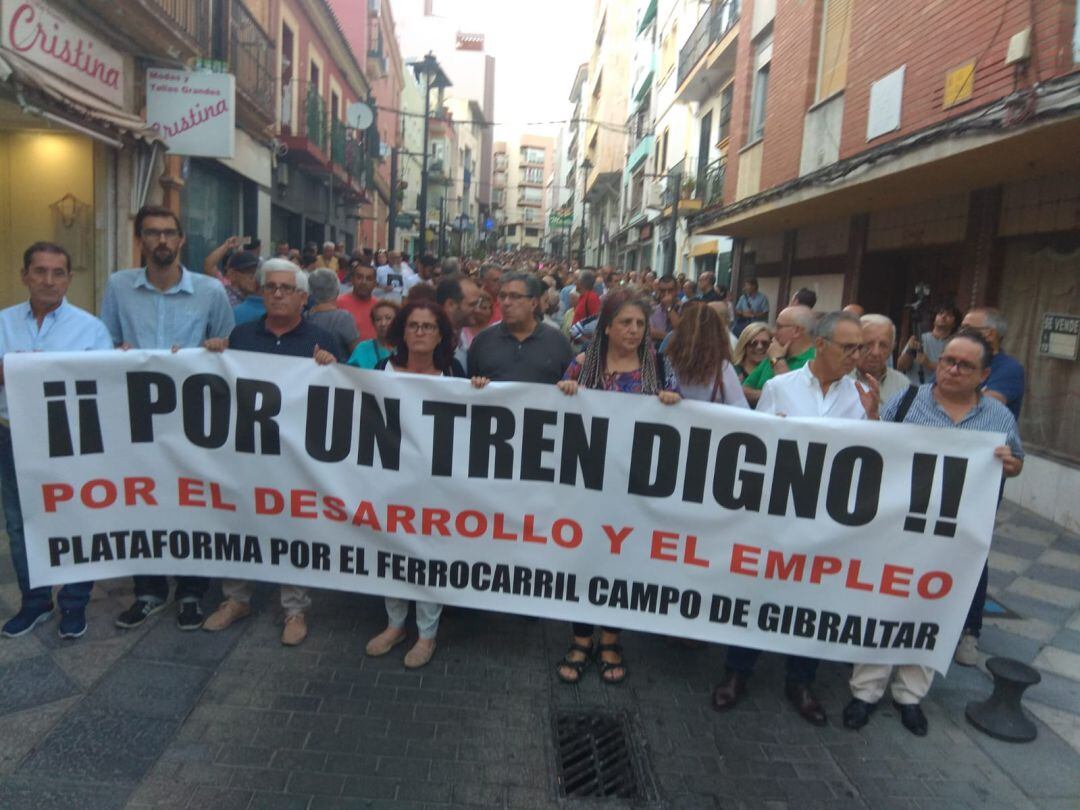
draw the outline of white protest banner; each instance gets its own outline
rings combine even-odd
[[[476,391],[465,381],[317,366],[310,360],[228,351],[183,350],[176,354],[143,351],[6,356],[5,371],[32,583],[40,585],[140,574],[180,574],[254,579],[409,598],[663,633],[836,660],[922,664],[946,670],[989,548],[1002,467],[992,456],[1001,435],[853,421],[785,419],[691,401],[665,407],[654,397],[587,391],[567,398],[553,386],[497,383]]]
[[[231,74],[158,68],[149,68],[146,75],[147,97],[147,123],[165,139],[170,151],[176,155],[233,158],[235,151],[235,77]]]

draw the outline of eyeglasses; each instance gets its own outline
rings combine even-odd
[[[263,292],[273,296],[278,294],[285,295],[290,295],[296,292],[298,288],[294,285],[267,283],[263,285]]]
[[[526,298],[529,298],[530,296],[523,294],[511,292],[499,292],[497,296],[500,301],[504,301],[517,302]]]
[[[853,356],[862,353],[864,350],[864,345],[861,343],[846,343],[842,344],[826,338],[825,341],[838,347],[845,356]]]
[[[176,229],[156,229],[149,228],[141,230],[143,238],[153,241],[157,241],[162,237],[170,241],[179,237],[179,231]]]
[[[954,368],[961,374],[969,374],[977,370],[977,366],[969,362],[951,357],[941,356],[938,360],[938,364],[941,370],[950,370]]]
[[[436,323],[428,322],[410,322],[405,325],[406,330],[413,333],[426,334],[431,334],[438,331],[438,326]]]
[[[771,345],[771,340],[756,340],[748,342],[747,346],[755,348],[762,348],[766,349]]]

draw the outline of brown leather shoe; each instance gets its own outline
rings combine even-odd
[[[721,683],[714,688],[712,695],[712,708],[719,712],[725,711],[734,707],[745,692],[749,676],[745,673],[729,672]]]
[[[785,695],[789,701],[806,721],[816,726],[827,726],[827,720],[825,710],[816,698],[808,685],[793,683],[788,683],[785,688]]]

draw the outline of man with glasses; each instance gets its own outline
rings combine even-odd
[[[870,378],[865,386],[850,378],[863,346],[862,326],[858,318],[849,313],[832,312],[822,316],[813,329],[815,356],[797,371],[774,378],[765,385],[757,408],[757,412],[781,416],[853,419],[878,419],[878,389],[876,380]],[[787,655],[785,696],[805,720],[816,726],[827,725],[826,712],[811,689],[819,663],[817,659]],[[733,708],[744,692],[761,651],[733,646],[727,651],[725,680],[713,691],[712,705],[718,712]]]
[[[50,586],[30,587],[24,531],[12,443],[3,360],[10,353],[29,352],[108,350],[114,345],[103,323],[91,314],[68,303],[65,296],[72,279],[71,258],[63,246],[47,242],[36,242],[24,252],[20,279],[28,291],[28,300],[0,311],[0,491],[12,560],[21,596],[20,611],[3,625],[0,635],[10,638],[22,636],[53,616],[53,590]],[[61,614],[58,631],[61,640],[81,637],[86,631],[85,609],[89,601],[93,582],[65,584],[59,591],[57,599]]]
[[[115,345],[121,348],[172,349],[200,347],[207,339],[227,337],[234,327],[234,315],[223,286],[213,277],[191,272],[180,263],[179,256],[185,240],[179,218],[169,209],[157,206],[144,206],[136,215],[135,232],[146,260],[146,267],[118,271],[109,277],[104,294],[101,315]],[[141,625],[148,617],[162,609],[169,596],[168,579],[163,576],[135,576],[134,581],[135,601],[115,622],[118,627],[131,628]],[[202,577],[177,577],[175,598],[179,606],[177,624],[182,630],[193,630],[202,625],[203,615],[199,602],[208,587],[208,580]]]
[[[1015,420],[1006,406],[981,390],[991,373],[992,348],[979,332],[961,331],[946,340],[937,361],[935,380],[919,387],[913,398],[901,392],[886,404],[881,413],[882,421],[898,421],[908,424],[951,429],[989,431],[1006,435],[1006,444],[996,448],[995,456],[1001,460],[1004,477],[1014,477],[1022,471],[1024,454]],[[844,725],[852,730],[865,726],[889,683],[894,668],[888,665],[856,664],[849,682],[853,698],[844,711]],[[895,667],[896,675],[891,691],[904,726],[916,736],[925,736],[928,724],[919,704],[928,692],[933,678],[932,668],[913,665]],[[980,628],[987,583],[986,568],[977,588],[972,610],[978,607],[978,624]],[[965,630],[960,646],[971,638],[971,657],[976,658],[974,639],[979,631]],[[968,624],[973,621],[969,613]]]
[[[569,341],[557,330],[543,323],[537,317],[539,302],[544,289],[541,281],[533,275],[524,273],[511,273],[503,276],[498,298],[502,311],[502,320],[478,334],[474,339],[468,351],[468,376],[495,381],[514,381],[553,384],[561,379],[573,356]]]
[[[315,325],[302,316],[309,290],[307,274],[288,260],[274,259],[264,262],[259,273],[266,315],[258,320],[237,326],[227,340],[219,338],[208,340],[203,345],[212,352],[230,349],[296,357],[312,357],[320,366],[344,361],[348,355],[338,336]],[[254,582],[226,579],[221,583],[225,599],[216,611],[208,617],[202,626],[207,632],[224,630],[236,621],[251,614],[250,601],[254,591]],[[282,584],[280,588],[281,605],[285,613],[285,624],[281,638],[282,645],[298,646],[308,634],[305,613],[311,603],[305,587]]]
[[[761,390],[769,380],[776,376],[801,369],[815,356],[815,342],[812,335],[816,321],[815,314],[806,306],[792,306],[781,311],[777,317],[772,340],[765,358],[750,373],[744,381],[744,386],[756,390]]]

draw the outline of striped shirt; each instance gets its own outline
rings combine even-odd
[[[955,422],[933,396],[934,383],[926,383],[920,387],[904,419],[903,423],[925,426],[987,431],[1006,434],[1006,441],[1014,456],[1023,459],[1024,453],[1015,419],[1009,409],[999,401],[986,395],[980,395],[976,404],[959,422]],[[897,410],[905,392],[901,392],[892,398],[881,410],[880,417],[882,422],[894,421]]]

